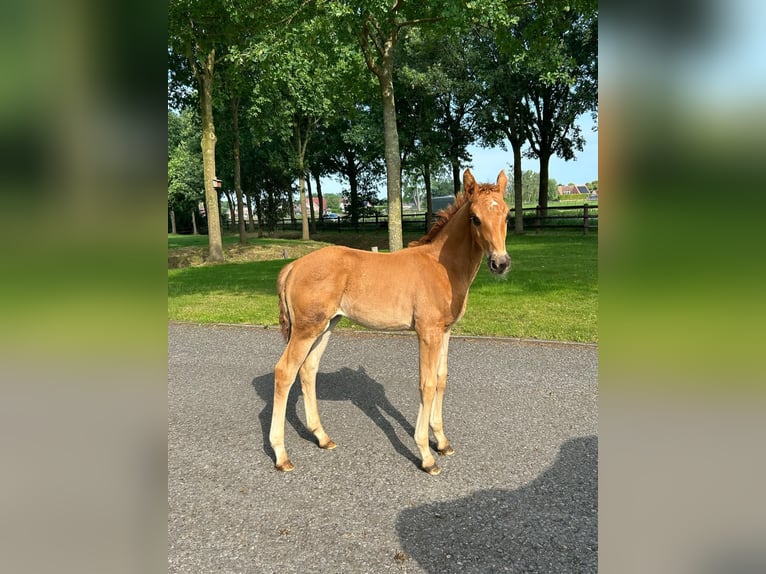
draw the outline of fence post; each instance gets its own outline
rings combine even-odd
[[[589,225],[588,204],[584,203],[583,223],[584,229],[584,235],[588,235],[589,231]]]

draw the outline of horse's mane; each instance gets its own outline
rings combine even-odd
[[[412,247],[431,243],[444,227],[450,219],[462,206],[468,202],[468,197],[463,191],[457,194],[454,202],[445,208],[436,213],[437,220],[436,221],[426,235],[415,241],[409,242],[408,247]]]
[[[431,243],[446,225],[454,214],[464,205],[469,202],[469,197],[463,192],[458,193],[454,202],[446,208],[436,213],[437,220],[426,235],[415,241],[409,242],[408,247],[412,247]],[[488,194],[495,191],[495,185],[483,183],[478,185],[477,194]]]

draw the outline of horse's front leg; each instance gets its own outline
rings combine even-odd
[[[431,411],[430,422],[431,429],[437,441],[437,450],[440,455],[453,455],[455,452],[445,434],[443,428],[442,410],[448,369],[447,366],[449,341],[451,332],[447,331],[443,336],[440,352],[435,395],[433,406]]]
[[[414,438],[420,452],[422,469],[432,475],[438,475],[441,470],[436,464],[429,446],[429,424],[436,394],[437,375],[443,336],[442,332],[432,330],[425,332],[418,332],[419,340],[420,370],[420,403]]]

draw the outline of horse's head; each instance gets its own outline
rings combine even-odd
[[[464,191],[469,199],[469,215],[471,232],[474,239],[486,255],[489,268],[492,273],[500,275],[505,273],[509,270],[511,261],[506,249],[507,216],[509,211],[504,199],[507,182],[507,177],[503,169],[498,175],[496,184],[478,184],[469,170],[465,170],[463,179]]]

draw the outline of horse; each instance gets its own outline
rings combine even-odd
[[[506,247],[508,208],[504,200],[508,177],[502,169],[495,184],[478,184],[468,168],[463,175],[463,190],[452,205],[439,213],[439,219],[424,237],[409,244],[407,248],[389,253],[370,252],[339,246],[328,246],[304,256],[285,266],[278,275],[279,323],[287,345],[275,367],[273,408],[269,438],[274,453],[276,469],[286,472],[295,469],[284,446],[284,428],[288,393],[299,373],[304,398],[307,426],[323,449],[332,449],[337,446],[323,428],[318,411],[315,386],[318,367],[333,328],[343,316],[367,328],[395,331],[415,330],[419,346],[420,401],[414,437],[421,459],[421,468],[432,476],[440,473],[429,445],[429,424],[436,440],[439,455],[451,455],[455,452],[443,430],[442,407],[446,384],[448,347],[452,326],[464,315],[469,289],[485,256],[491,274],[502,275],[508,272],[511,262]]]

